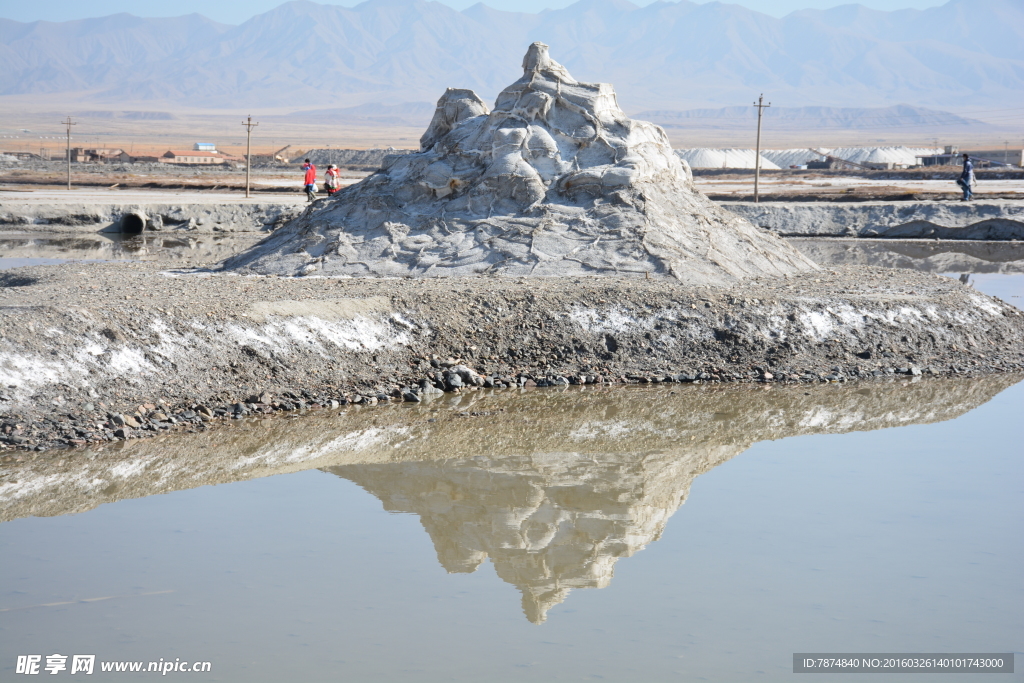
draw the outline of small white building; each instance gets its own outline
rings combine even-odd
[[[193,151],[216,152],[216,147],[215,143],[200,142],[196,142],[193,147]]]
[[[216,152],[202,151],[193,151],[169,150],[159,159],[162,163],[185,164],[224,164],[227,160],[225,156]]]

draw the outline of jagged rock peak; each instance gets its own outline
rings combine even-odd
[[[577,83],[563,66],[549,56],[549,46],[540,42],[534,42],[529,47],[523,61],[524,77],[529,77],[535,73],[539,73],[547,77],[570,84]]]
[[[431,122],[427,130],[420,139],[421,152],[429,150],[435,143],[446,135],[460,123],[466,119],[482,115],[487,115],[489,111],[485,103],[472,90],[448,88],[443,96],[439,99]]]
[[[664,130],[654,124],[630,119],[620,108],[611,85],[579,83],[548,54],[548,46],[534,42],[523,60],[524,76],[500,92],[491,111],[471,89],[448,89],[440,99],[417,153],[386,158],[381,171],[317,204],[263,243],[225,263],[226,268],[272,274],[417,277],[474,275],[531,276],[603,275],[670,276],[691,284],[724,284],[753,276],[779,276],[817,267],[782,240],[719,207],[694,188],[688,167],[674,154]]]

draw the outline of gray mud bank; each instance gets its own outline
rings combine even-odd
[[[576,384],[682,382],[721,383],[767,382],[818,383],[923,375],[969,375],[1024,371],[1024,313],[951,279],[928,274],[863,267],[830,270],[718,288],[685,286],[671,279],[601,278],[500,278],[368,279],[290,278],[165,271],[150,263],[96,263],[24,268],[0,273],[0,439],[7,448],[43,448],[154,436],[172,429],[203,429],[213,420],[317,406],[427,400],[444,392]]]
[[[863,202],[859,203],[827,202],[721,202],[721,206],[761,227],[788,237],[865,237],[899,239],[988,240],[1024,240],[1024,202],[1011,200],[983,201],[969,203],[932,201],[922,202]],[[184,202],[67,202],[46,204],[34,201],[5,200],[0,207],[0,230],[30,230],[34,232],[70,233],[135,231],[139,222],[130,216],[142,216],[143,232],[168,231],[187,231],[199,234],[225,232],[254,233],[274,231],[300,215],[308,206],[304,202],[261,200],[252,203],[204,201]]]
[[[839,202],[723,202],[721,206],[759,226],[784,236],[795,237],[865,237],[898,239],[923,238],[950,240],[1024,240],[1024,202],[1011,200],[989,201],[863,202],[854,204]]]
[[[301,214],[307,204],[297,201],[231,201],[204,201],[200,196],[191,201],[165,202],[158,201],[134,202],[75,202],[45,203],[37,201],[4,200],[0,207],[0,229],[31,230],[35,232],[77,233],[90,232],[119,232],[132,233],[182,230],[199,233],[230,232],[258,232],[274,230]]]

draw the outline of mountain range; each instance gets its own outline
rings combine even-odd
[[[540,40],[580,80],[613,83],[625,110],[664,112],[747,104],[762,92],[783,107],[889,107],[900,102],[967,113],[1024,106],[1024,3],[1019,0],[953,0],[932,9],[883,12],[851,4],[828,10],[800,10],[779,19],[728,3],[657,2],[640,8],[624,0],[581,0],[568,7],[534,14],[498,11],[479,3],[461,12],[440,3],[421,0],[370,0],[352,8],[294,0],[233,27],[196,15],[171,18],[141,18],[126,14],[66,22],[19,22],[0,18],[0,103],[33,101],[94,106],[130,106],[134,109],[234,109],[257,106],[278,111],[393,107],[400,117],[437,100],[447,87],[474,88],[486,101],[519,75],[521,58],[529,42]]]

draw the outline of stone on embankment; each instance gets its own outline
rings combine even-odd
[[[750,277],[789,275],[815,270],[815,265],[777,237],[724,210],[695,189],[685,164],[673,153],[664,130],[653,124],[629,119],[619,107],[610,85],[580,83],[548,55],[546,44],[534,43],[524,59],[524,76],[501,92],[492,111],[471,91],[450,89],[442,96],[419,153],[389,158],[381,171],[321,202],[264,242],[224,263],[225,270],[249,273],[295,275],[431,277],[487,274],[504,276],[667,275],[689,284],[728,284]]]

